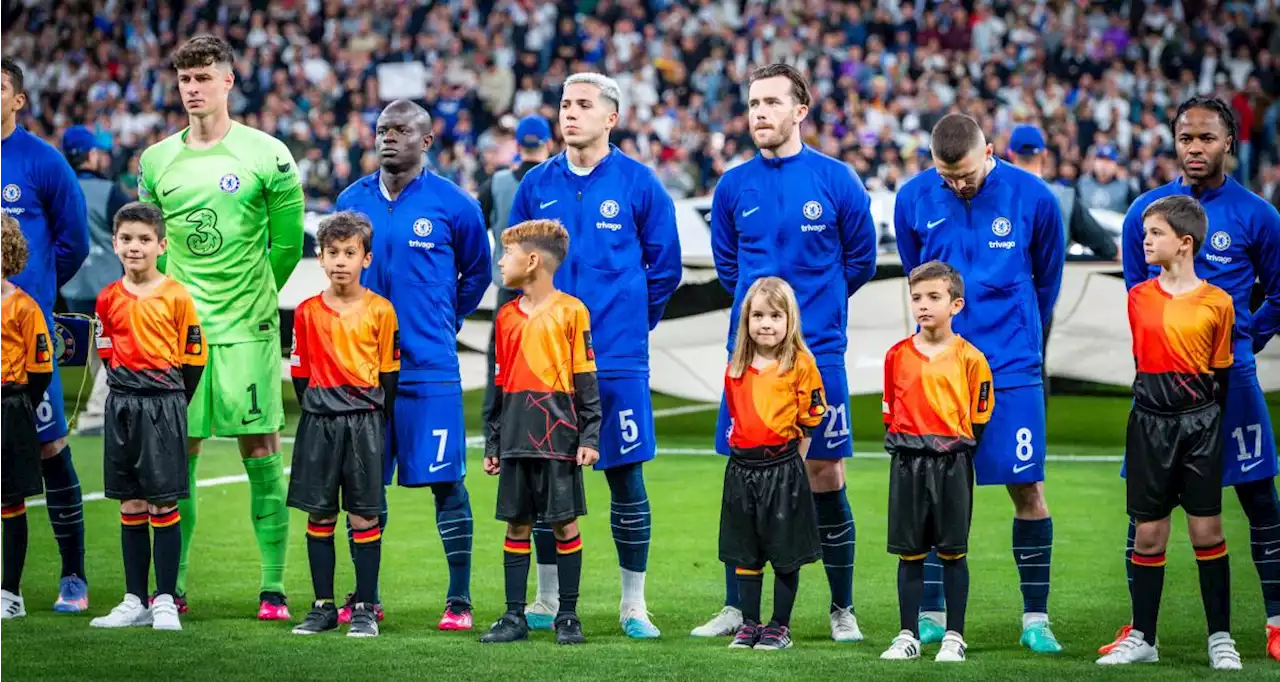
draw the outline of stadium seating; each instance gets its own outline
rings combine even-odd
[[[625,100],[614,143],[652,167],[676,199],[686,272],[672,309],[654,334],[653,387],[681,396],[709,400],[717,393],[727,299],[717,293],[705,220],[718,176],[754,153],[743,123],[745,75],[762,59],[795,62],[809,75],[817,98],[805,130],[808,143],[851,164],[873,193],[872,213],[880,233],[881,277],[850,300],[850,384],[857,393],[878,391],[881,352],[906,330],[902,281],[895,276],[891,219],[895,188],[928,164],[927,130],[945,111],[959,109],[977,116],[1001,155],[1013,125],[1029,121],[1045,129],[1051,155],[1046,180],[1071,184],[1091,172],[1096,149],[1105,144],[1119,148],[1118,178],[1135,194],[1174,177],[1167,123],[1176,102],[1192,94],[1215,94],[1232,104],[1241,128],[1233,175],[1267,197],[1276,195],[1280,177],[1277,126],[1280,122],[1280,10],[1273,2],[1235,3],[1220,13],[1201,3],[1166,2],[1050,4],[1045,0],[983,2],[972,14],[951,3],[854,1],[804,4],[717,0],[693,4],[662,1],[612,3],[488,0],[472,3],[398,3],[381,0],[343,0],[321,3],[115,2],[96,9],[28,2],[5,5],[3,49],[27,70],[28,106],[21,123],[54,143],[72,123],[87,123],[115,147],[115,174],[133,192],[140,150],[186,124],[166,57],[181,37],[207,31],[226,37],[240,53],[233,115],[286,141],[298,160],[314,225],[344,186],[376,167],[371,124],[382,104],[394,97],[417,99],[436,115],[437,137],[427,157],[433,169],[472,191],[493,171],[515,160],[514,119],[535,111],[554,119],[560,83],[571,70],[603,70],[620,80]],[[1052,375],[1123,385],[1132,376],[1121,289],[1113,266],[1069,264],[1047,364]],[[305,259],[282,294],[282,315],[323,285],[317,264]],[[491,295],[459,337],[464,349],[480,352],[487,341]],[[1280,387],[1280,349],[1274,343],[1260,359],[1259,374],[1268,389]],[[464,352],[464,385],[483,382],[483,361]],[[1095,208],[1095,217],[1116,231],[1119,215]],[[1089,256],[1076,244],[1072,256]]]

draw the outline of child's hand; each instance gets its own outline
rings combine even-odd
[[[579,447],[577,455],[577,463],[581,466],[588,466],[596,463],[599,459],[599,453],[596,449],[584,447]]]
[[[483,468],[486,474],[493,475],[497,475],[500,471],[500,461],[498,457],[490,457],[486,456],[483,461]]]

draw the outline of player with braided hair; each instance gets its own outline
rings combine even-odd
[[[1126,213],[1122,240],[1125,281],[1129,289],[1157,274],[1144,260],[1142,213],[1159,198],[1180,194],[1196,197],[1207,213],[1209,229],[1203,246],[1195,258],[1195,271],[1204,279],[1230,294],[1235,305],[1234,364],[1229,375],[1222,425],[1223,485],[1233,486],[1249,521],[1253,560],[1259,573],[1267,618],[1268,655],[1280,662],[1280,562],[1274,561],[1280,544],[1280,499],[1276,494],[1277,454],[1274,430],[1259,383],[1255,356],[1280,329],[1280,212],[1227,175],[1226,158],[1236,144],[1236,123],[1229,105],[1216,98],[1194,97],[1182,103],[1171,125],[1182,176],[1139,197]],[[1135,526],[1131,520],[1126,554],[1131,584]],[[1260,281],[1264,300],[1255,311],[1250,305],[1255,281]],[[1104,655],[1127,636],[1130,626],[1123,627],[1116,641],[1099,649]]]

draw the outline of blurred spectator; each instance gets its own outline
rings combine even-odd
[[[1103,209],[1124,214],[1136,195],[1129,181],[1121,176],[1122,171],[1117,149],[1111,145],[1103,145],[1095,152],[1090,171],[1078,180],[1077,185],[1079,199],[1086,209]]]
[[[181,40],[204,31],[225,37],[238,51],[234,116],[280,137],[316,173],[307,186],[310,206],[323,211],[344,179],[375,168],[371,127],[382,104],[407,95],[433,112],[438,125],[428,164],[472,191],[511,159],[507,115],[556,117],[561,82],[574,70],[603,70],[619,80],[624,98],[613,142],[657,171],[674,195],[707,195],[724,171],[754,154],[743,120],[746,76],[753,67],[774,59],[794,63],[808,75],[819,98],[804,127],[805,141],[852,165],[871,188],[890,190],[929,164],[928,131],[943,113],[960,110],[976,116],[1002,155],[1014,125],[1030,123],[1045,131],[1047,178],[1069,185],[1110,172],[1091,167],[1090,149],[1106,144],[1116,148],[1116,178],[1138,192],[1174,178],[1168,124],[1179,102],[1195,94],[1221,96],[1236,112],[1240,130],[1234,177],[1257,189],[1278,161],[1280,6],[1272,0],[1213,3],[1166,0],[1134,0],[1128,3],[1049,0],[763,2],[759,0],[604,0],[576,3],[541,0],[459,0],[437,3],[372,0],[121,2],[4,4],[3,49],[27,70],[31,83],[23,125],[53,141],[71,124],[84,123],[114,143],[113,171],[123,170],[140,150],[186,125],[167,56]],[[406,79],[395,68],[416,63],[424,76]]]
[[[1063,238],[1066,245],[1076,242],[1089,249],[1094,258],[1111,261],[1119,261],[1118,240],[1106,232],[1091,215],[1078,196],[1077,189],[1057,182],[1050,182],[1049,186],[1058,201],[1063,221]],[[1042,132],[1034,126],[1024,124],[1015,127],[1011,133],[1009,144],[1009,160],[1015,165],[1048,181],[1053,164],[1046,151],[1046,145]],[[1044,337],[1049,338],[1047,330]]]
[[[61,288],[60,292],[66,302],[68,311],[91,316],[95,314],[96,299],[100,290],[123,275],[122,267],[112,245],[112,224],[115,213],[130,200],[117,183],[108,177],[111,163],[111,146],[100,136],[84,126],[71,126],[62,136],[61,149],[75,171],[86,200],[90,248],[89,254],[77,274]]]

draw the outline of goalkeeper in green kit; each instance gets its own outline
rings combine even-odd
[[[288,535],[288,511],[279,432],[284,424],[281,383],[282,354],[277,295],[302,256],[304,197],[294,160],[285,145],[270,135],[230,120],[227,100],[234,83],[233,52],[227,43],[213,36],[199,36],[185,43],[173,56],[182,102],[189,115],[189,127],[148,148],[140,158],[139,199],[158,205],[164,215],[170,247],[159,268],[190,290],[207,338],[208,364],[188,409],[190,498],[179,502],[183,545],[177,586],[179,611],[187,612],[186,587],[188,556],[196,523],[196,472],[202,439],[236,436],[251,488],[251,519],[261,555],[260,620],[289,620],[283,585]]]

